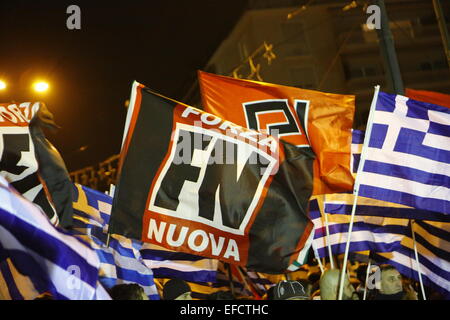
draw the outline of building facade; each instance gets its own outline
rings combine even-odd
[[[370,15],[366,13],[366,7],[355,1],[325,1],[306,1],[312,5],[302,5],[305,1],[284,0],[280,1],[249,1],[249,8],[217,49],[203,70],[212,73],[334,93],[356,94],[357,108],[354,128],[364,127],[374,88],[378,83],[384,91],[393,92],[386,81],[386,73],[376,30],[368,28],[367,22]],[[386,6],[402,77],[405,88],[435,91],[450,94],[450,69],[446,57],[432,2],[428,0],[385,0]],[[200,106],[198,85],[194,85],[184,99],[188,103]],[[444,12],[450,8],[450,3],[443,1]]]

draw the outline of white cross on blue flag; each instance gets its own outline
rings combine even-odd
[[[372,105],[360,164],[355,185],[355,190],[359,190],[359,196],[367,197],[401,204],[416,208],[434,211],[443,214],[443,220],[447,219],[450,211],[450,108],[413,100],[401,95],[393,95],[376,91]],[[420,216],[421,210],[417,210],[418,216],[409,217],[413,219],[429,219],[425,216]]]

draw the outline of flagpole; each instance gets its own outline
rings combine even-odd
[[[357,202],[359,191],[359,181],[361,174],[367,155],[368,146],[371,133],[372,129],[373,119],[376,107],[377,100],[380,87],[378,84],[375,88],[374,95],[370,109],[369,116],[366,128],[366,134],[365,136],[361,154],[360,162],[359,164],[354,186],[354,198],[350,221],[344,258],[341,270],[341,273],[339,289],[338,300],[342,300],[344,283],[347,265],[348,255],[350,244],[352,228],[353,228],[354,218],[356,210]]]
[[[413,240],[413,244],[414,248],[415,256],[417,267],[418,276],[419,278],[419,282],[421,287],[422,295],[424,300],[427,300],[426,297],[422,279],[422,273],[421,273],[419,260],[416,242],[414,228],[413,230],[413,226],[415,222],[414,220],[411,220],[411,228]]]
[[[317,261],[322,274],[324,273],[324,268],[318,253],[317,249],[314,244],[314,242],[313,240],[312,247],[315,258]]]
[[[355,215],[357,203],[357,195],[359,190],[356,190],[356,194],[354,197],[353,205],[351,214],[351,218],[350,220],[348,233],[345,252],[341,270],[340,282],[339,289],[339,293],[338,300],[342,300],[343,290],[344,283],[347,265],[348,256],[350,244],[352,228],[353,228],[354,217]]]
[[[325,220],[326,238],[327,245],[329,257],[330,257],[330,261],[331,269],[333,269],[335,268],[334,263],[334,261],[331,248],[331,243],[329,239],[330,235],[328,223],[327,213],[324,210],[323,213]]]
[[[326,199],[326,195],[321,196],[322,200],[321,202],[322,204],[321,206],[319,201],[319,209],[323,215],[325,220],[325,226],[326,236],[325,238],[329,256],[331,269],[333,269],[335,268],[333,256],[331,246],[330,235],[328,221],[328,217],[326,212],[325,211],[324,204]]]
[[[366,274],[365,285],[364,289],[363,300],[366,300],[367,292],[368,279],[370,271],[371,265],[371,261],[369,257],[369,261],[367,267]]]

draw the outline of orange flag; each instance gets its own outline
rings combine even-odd
[[[430,103],[450,108],[450,95],[445,94],[437,92],[421,90],[415,90],[407,88],[406,91],[406,96],[414,100],[416,100]]]
[[[237,79],[221,76],[199,71],[199,80],[204,110],[241,126],[257,130],[272,130],[277,129],[279,138],[287,142],[302,148],[312,148],[316,156],[314,163],[314,176],[313,195],[343,192],[352,190],[354,181],[350,168],[350,161],[351,131],[353,123],[355,104],[355,97],[351,95],[345,95],[333,94],[261,82]]]

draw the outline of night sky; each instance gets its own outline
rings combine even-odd
[[[180,100],[196,78],[196,71],[203,68],[220,43],[228,34],[246,8],[246,0],[201,0],[93,1],[21,1],[0,1],[0,78],[8,82],[8,89],[0,94],[0,102],[44,101],[54,115],[56,121],[62,128],[55,134],[47,131],[47,137],[61,153],[70,171],[93,165],[119,152],[126,114],[125,101],[129,98],[132,81],[136,80],[169,97]],[[67,6],[77,4],[81,10],[81,30],[67,30],[66,21],[69,16],[66,12]],[[31,91],[31,85],[37,78],[44,79],[50,83],[50,90],[42,96]],[[83,151],[78,150],[84,146],[88,147]]]

